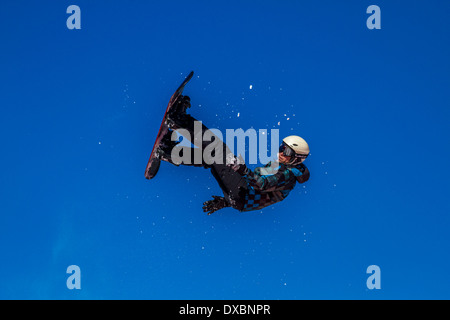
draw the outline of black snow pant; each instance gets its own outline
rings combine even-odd
[[[190,163],[180,163],[184,165],[199,166],[206,168],[210,168],[212,174],[218,183],[223,192],[225,197],[235,209],[242,210],[244,204],[244,200],[248,187],[246,179],[239,173],[232,169],[232,165],[227,165],[227,161],[231,158],[238,159],[221,139],[216,135],[212,134],[202,122],[200,131],[200,122],[187,113],[179,116],[176,122],[176,130],[183,129],[190,133],[182,136],[187,139],[198,148],[200,148],[202,155],[200,164],[198,158],[199,150],[196,151],[196,148],[190,148],[191,159]],[[213,161],[207,158],[210,152],[202,152],[209,146],[212,151],[212,142],[216,149],[222,150],[221,161]],[[206,131],[214,137],[210,141],[202,141]],[[195,159],[195,152],[197,152],[197,159]],[[215,156],[214,152],[210,153]]]

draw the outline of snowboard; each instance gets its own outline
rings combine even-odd
[[[170,99],[163,118],[149,159],[147,165],[145,172],[145,179],[151,179],[155,177],[159,169],[161,160],[158,154],[158,148],[164,135],[168,132],[169,128],[167,121],[167,115],[171,108],[177,101],[181,95],[186,85],[191,79],[194,73],[192,70],[189,74],[173,94]]]

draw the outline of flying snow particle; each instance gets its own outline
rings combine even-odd
[[[238,118],[240,116],[240,112],[238,112],[237,115]]]
[[[250,84],[249,89],[252,90],[252,85],[251,86]]]

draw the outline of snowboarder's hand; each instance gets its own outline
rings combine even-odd
[[[203,211],[207,213],[209,215],[215,212],[216,211],[229,206],[228,202],[225,199],[225,198],[218,196],[213,196],[213,200],[209,200],[203,203]]]
[[[248,173],[248,169],[245,164],[234,164],[236,165],[232,165],[231,169],[232,167],[233,170],[241,175],[246,175]]]
[[[248,169],[245,164],[245,162],[241,155],[240,154],[237,158],[233,156],[228,159],[227,160],[229,164],[233,170],[241,175],[245,175],[248,173]]]

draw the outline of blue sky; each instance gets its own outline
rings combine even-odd
[[[5,1],[0,3],[0,92],[1,102],[0,137],[2,145],[0,199],[0,299],[443,299],[449,299],[449,185],[450,55],[448,17],[450,3],[443,1],[249,1],[25,1]],[[201,210],[202,203],[221,192],[208,170],[162,165],[155,180],[146,181],[144,171],[168,98],[191,69],[196,75],[184,92],[192,97],[191,113],[210,127],[221,129],[280,129],[280,136],[299,134],[309,142],[312,152],[306,163],[311,172],[311,180],[303,186],[298,185],[286,200],[262,211],[243,214],[228,208],[207,217]],[[366,289],[366,267],[377,264],[381,270],[381,290]],[[74,3],[81,8],[81,30],[66,29],[67,8]],[[374,4],[381,8],[381,30],[366,29],[367,7]],[[81,290],[67,290],[67,266],[78,265],[81,271]]]

